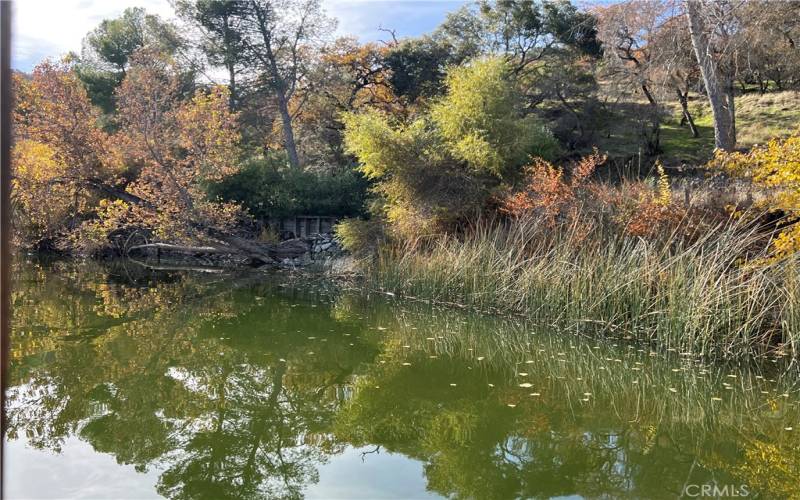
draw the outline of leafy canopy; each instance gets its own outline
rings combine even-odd
[[[504,59],[491,58],[473,61],[470,65],[450,69],[446,79],[447,93],[426,112],[407,122],[396,122],[383,113],[374,110],[359,114],[348,114],[344,117],[346,150],[358,159],[361,171],[369,178],[376,180],[375,191],[383,202],[380,212],[405,236],[443,229],[484,207],[492,190],[504,180],[513,178],[531,155],[552,158],[557,152],[557,144],[551,134],[532,117],[523,115],[520,96],[515,89],[515,82]]]
[[[522,98],[518,92],[508,65],[500,57],[473,61],[470,65],[450,69],[446,79],[447,95],[431,109],[431,117],[453,156],[467,163],[471,168],[499,176],[514,171],[525,163],[531,154],[546,158],[553,158],[557,152],[557,145],[545,128],[532,116],[524,116],[521,107]]]

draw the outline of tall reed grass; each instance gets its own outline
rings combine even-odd
[[[481,222],[461,236],[442,236],[425,245],[407,245],[385,249],[367,266],[366,279],[371,287],[403,295],[494,312],[520,314],[560,328],[576,328],[653,341],[666,349],[724,358],[780,353],[797,357],[800,352],[800,280],[796,258],[773,263],[751,249],[764,247],[763,236],[754,229],[731,223],[690,239],[674,235],[655,241],[621,236],[595,229],[587,233],[574,227],[553,228],[534,217],[503,222]]]

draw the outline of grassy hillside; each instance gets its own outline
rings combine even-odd
[[[800,92],[791,91],[765,93],[764,95],[754,93],[736,97],[738,147],[744,148],[763,143],[774,137],[785,137],[800,128]],[[661,134],[662,158],[666,165],[675,166],[683,164],[698,165],[706,162],[710,157],[714,145],[712,118],[707,101],[701,96],[691,96],[689,105],[701,137],[693,138],[688,128],[680,125],[680,106],[674,101],[667,103],[670,116],[663,125]],[[617,106],[621,111],[610,113],[598,134],[597,141],[599,148],[609,151],[612,157],[630,157],[638,154],[638,139],[639,122],[644,115],[643,103],[632,103],[626,106]]]

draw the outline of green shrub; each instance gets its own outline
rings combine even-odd
[[[335,227],[335,234],[336,238],[348,252],[358,257],[375,253],[379,246],[385,241],[384,226],[382,222],[374,219],[368,220],[351,218],[339,222]]]
[[[523,99],[514,83],[510,69],[504,59],[491,58],[473,61],[467,66],[451,68],[446,79],[447,94],[431,110],[431,117],[452,155],[468,164],[471,168],[499,176],[515,173],[522,166],[528,162],[531,155],[551,160],[558,154],[559,146],[552,134],[532,115],[524,116],[522,108]]]
[[[238,173],[220,183],[209,186],[209,195],[213,198],[220,198],[227,201],[241,202],[256,218],[279,217],[306,214],[342,216],[356,216],[362,213],[368,183],[360,173],[344,168],[329,171],[303,170],[293,169],[283,153],[248,159]]]
[[[429,234],[448,231],[458,223],[483,211],[496,188],[519,174],[532,155],[553,158],[558,149],[552,134],[532,117],[525,117],[522,112],[522,98],[515,88],[515,83],[505,61],[499,58],[474,61],[467,66],[452,68],[448,73],[446,95],[427,112],[407,122],[398,122],[388,115],[374,110],[359,114],[349,114],[344,117],[346,150],[358,159],[360,171],[375,182],[374,191],[380,198],[375,215],[387,220],[393,232],[408,240]]]

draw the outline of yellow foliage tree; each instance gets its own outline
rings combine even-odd
[[[784,257],[800,250],[800,227],[797,223],[800,218],[800,131],[785,139],[774,139],[765,145],[757,146],[745,153],[736,152],[730,153],[718,151],[712,165],[733,176],[751,179],[755,185],[764,188],[765,198],[759,204],[762,208],[783,213],[787,223],[773,242],[773,248],[777,257]]]
[[[101,184],[113,185],[122,168],[120,156],[109,135],[97,127],[98,112],[92,105],[70,62],[52,63],[47,61],[35,67],[29,79],[17,74],[14,78],[16,101],[14,116],[15,145],[12,151],[13,196],[15,209],[15,237],[18,243],[29,246],[35,246],[48,242],[54,243],[74,221],[78,221],[91,211],[96,201],[96,194],[86,187]]]
[[[131,67],[117,93],[120,130],[115,136],[129,163],[135,165],[138,176],[125,189],[132,199],[107,202],[98,207],[97,218],[82,226],[81,239],[89,244],[102,244],[110,233],[117,230],[147,229],[158,239],[176,242],[205,241],[208,229],[233,227],[242,213],[238,206],[209,200],[205,188],[208,183],[215,182],[237,171],[239,138],[235,114],[228,109],[229,95],[227,88],[215,87],[206,92],[197,92],[193,98],[183,101],[180,97],[178,76],[169,62],[159,55],[145,50],[133,55]]]

